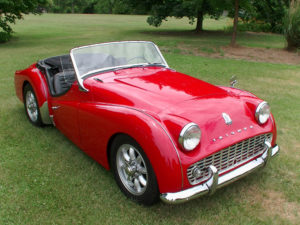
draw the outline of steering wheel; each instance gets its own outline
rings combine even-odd
[[[136,59],[142,59],[148,63],[150,63],[147,59],[142,56],[138,56],[134,57],[130,59],[127,61],[128,63],[133,60]]]

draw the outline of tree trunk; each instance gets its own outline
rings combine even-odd
[[[197,15],[197,19],[196,32],[199,33],[202,31],[203,31],[203,12],[199,10],[198,9]]]
[[[115,6],[115,0],[109,0],[109,14],[113,14],[114,4]]]
[[[232,46],[236,46],[236,42],[237,30],[238,20],[239,4],[239,0],[235,0],[235,13],[234,17],[233,30],[232,36],[231,43],[230,45]]]
[[[72,0],[72,14],[74,14],[74,0]]]
[[[292,0],[290,2],[290,7],[293,7],[295,2],[296,1]]]

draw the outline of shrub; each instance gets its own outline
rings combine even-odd
[[[9,33],[5,32],[0,32],[0,43],[3,43],[8,41],[11,37],[11,35]]]
[[[272,29],[270,24],[266,23],[247,22],[245,22],[239,21],[237,29],[239,30],[237,31],[244,32],[248,31],[257,32],[272,32]],[[224,28],[224,31],[230,33],[232,32],[233,28],[232,26],[229,26]]]
[[[284,24],[284,32],[287,43],[287,49],[290,50],[294,50],[298,48],[300,48],[300,3],[295,3],[295,5],[290,7],[290,11],[289,9],[286,13]]]

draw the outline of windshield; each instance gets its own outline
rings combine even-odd
[[[71,49],[71,55],[76,72],[79,77],[82,78],[85,76],[98,72],[111,69],[121,68],[125,68],[133,66],[146,65],[154,65],[152,64],[168,67],[168,66],[157,47],[151,42],[114,42],[110,43],[98,44]]]

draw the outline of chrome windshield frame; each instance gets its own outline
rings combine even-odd
[[[117,42],[113,42],[101,43],[89,45],[82,46],[71,49],[70,53],[71,59],[73,64],[80,90],[87,92],[89,91],[86,87],[85,89],[83,82],[86,77],[91,74],[96,73],[100,73],[106,71],[118,69],[120,69],[137,66],[141,66],[154,65],[152,64],[143,63],[135,64],[130,64],[121,66],[111,67],[102,68],[98,70],[90,71],[87,73],[80,76],[79,70],[76,64],[75,58],[74,55],[74,51],[77,50],[84,48],[97,46],[101,45],[105,45],[123,43],[148,43],[153,44],[164,64],[160,64],[166,68],[170,68],[169,67],[166,61],[158,47],[153,42],[147,41],[121,41]]]

